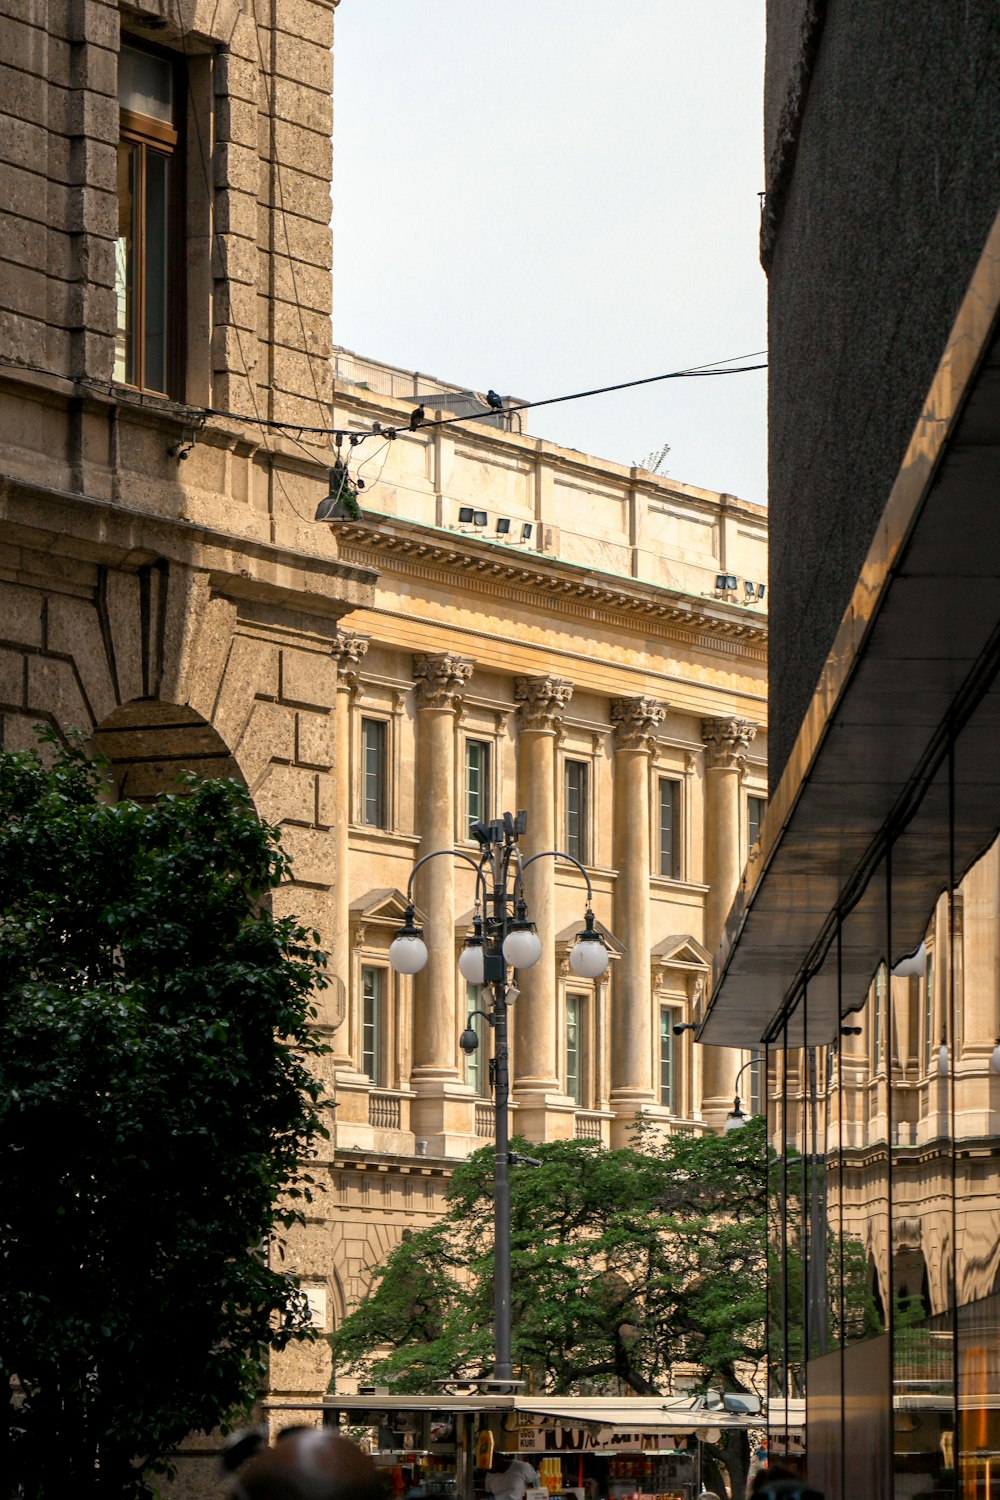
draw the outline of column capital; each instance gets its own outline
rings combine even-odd
[[[758,726],[752,722],[733,717],[703,718],[701,726],[702,738],[705,744],[708,769],[734,769],[742,771],[745,765],[746,753],[756,735]]]
[[[369,645],[369,639],[361,635],[339,632],[331,648],[331,653],[336,663],[339,682],[343,684],[352,691],[356,688],[361,666]]]
[[[627,698],[613,698],[610,704],[610,713],[614,731],[615,750],[638,750],[650,753],[655,749],[655,736],[657,728],[662,724],[667,712],[667,705],[661,701],[642,696]]]
[[[517,677],[514,681],[514,697],[517,704],[521,731],[551,731],[560,729],[563,711],[571,699],[574,685],[570,681],[553,676],[537,677]]]
[[[448,653],[433,654],[419,653],[413,656],[413,673],[417,709],[448,709],[457,710],[461,706],[466,688],[476,665],[473,660]]]

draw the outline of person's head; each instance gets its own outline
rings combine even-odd
[[[236,1500],[382,1500],[383,1489],[372,1459],[353,1443],[335,1433],[319,1429],[304,1428],[284,1433],[277,1444],[256,1456],[243,1466],[232,1483]]]

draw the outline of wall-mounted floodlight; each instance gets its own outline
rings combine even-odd
[[[532,523],[523,523],[521,530],[521,540],[526,541],[530,540],[533,530]]]
[[[511,525],[510,518],[505,517],[501,517],[497,519],[496,530],[497,534],[504,535],[509,534]]]
[[[744,580],[744,587],[746,595],[750,598],[756,598],[756,585],[752,581]]]
[[[477,510],[472,511],[472,521],[475,526],[480,527],[485,527],[487,523],[487,511]]]
[[[472,524],[474,512],[472,507],[468,506],[463,506],[459,508],[458,519],[460,524]]]

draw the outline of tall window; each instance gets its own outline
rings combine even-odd
[[[584,864],[589,860],[588,797],[589,789],[589,766],[586,762],[567,760],[565,764],[565,851]]]
[[[566,1092],[577,1104],[583,1106],[587,1103],[585,1041],[585,1023],[586,997],[578,994],[568,994],[566,998],[566,1034],[565,1038],[566,1080]]]
[[[466,740],[465,782],[466,826],[467,832],[475,822],[489,821],[491,797],[491,747],[487,741]]]
[[[659,784],[659,874],[674,879],[681,879],[680,798],[680,783],[672,779],[660,777]]]
[[[886,1026],[886,972],[884,964],[876,970],[874,992],[873,1045],[873,1067],[876,1071],[881,1066],[885,1042]]]
[[[375,827],[383,828],[387,826],[386,807],[386,723],[382,720],[363,718],[361,725],[362,753],[362,822]]]
[[[924,1073],[931,1073],[935,1052],[934,1020],[933,1011],[934,971],[934,955],[928,952],[925,973],[923,977],[924,995]]]
[[[747,1070],[749,1084],[748,1093],[749,1111],[751,1115],[759,1115],[763,1110],[764,1059],[762,1055],[754,1055]],[[829,1054],[832,1058],[832,1048]]]
[[[466,1055],[466,1081],[478,1097],[489,1099],[491,1094],[489,1061],[491,1054],[491,1028],[483,1015],[472,1015],[473,1011],[481,1008],[481,986],[467,983],[467,1015],[471,1016],[470,1025],[478,1037],[479,1045],[475,1052]]]
[[[175,64],[164,56],[123,45],[119,57],[120,134],[117,163],[118,221],[116,272],[117,324],[114,379],[150,391],[181,396],[179,385],[182,351],[180,345],[183,256],[178,119],[180,90]]]
[[[766,804],[765,798],[749,795],[747,801],[748,831],[748,850],[752,850],[759,842],[760,836],[760,830]]]
[[[672,1008],[661,1006],[660,1015],[659,1088],[659,1104],[673,1113],[677,1112],[677,1092],[675,1039],[672,1028],[675,1014]]]
[[[385,1084],[384,1061],[384,990],[385,972],[382,968],[366,966],[362,968],[361,1070],[375,1084],[381,1086]]]

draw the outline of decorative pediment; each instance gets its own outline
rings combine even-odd
[[[707,949],[689,934],[675,934],[663,938],[651,948],[651,956],[656,966],[662,968],[671,968],[687,972],[706,973],[711,970],[711,957]]]
[[[554,941],[556,949],[568,949],[572,947],[584,926],[583,916],[564,928],[556,935]],[[626,950],[621,943],[601,921],[595,918],[594,929],[603,940],[612,958],[620,957]]]
[[[397,926],[403,922],[407,906],[406,896],[396,888],[378,888],[369,891],[350,903],[349,910],[351,923],[382,923]],[[415,909],[415,918],[418,926],[426,920],[419,910]]]

